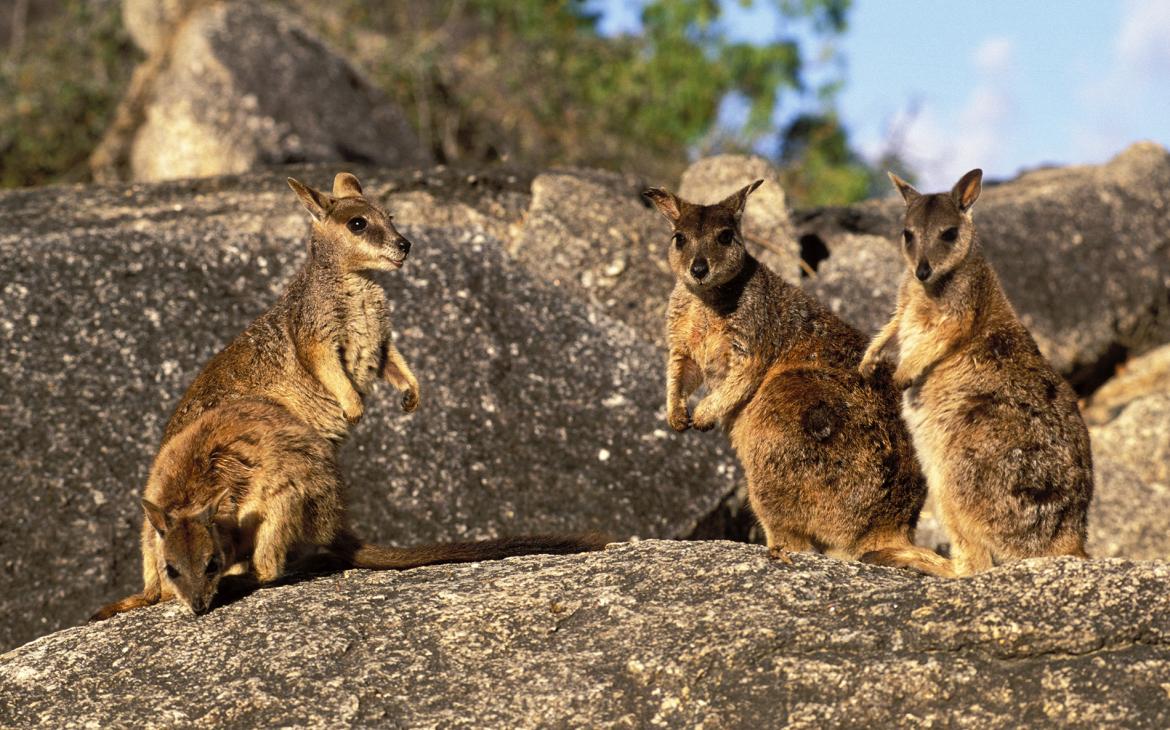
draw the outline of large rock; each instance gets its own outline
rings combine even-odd
[[[306,29],[297,17],[258,0],[228,0],[197,5],[146,63],[147,73],[139,74],[114,127],[95,164],[95,174],[106,180],[127,163],[131,179],[149,181],[242,172],[266,166],[311,161],[353,161],[393,165],[414,164],[427,158],[402,111],[361,76],[359,72]],[[167,5],[146,5],[161,11]]]
[[[196,619],[177,606],[155,607],[49,636],[0,657],[0,725],[29,727],[175,725],[241,726],[562,727],[980,727],[1166,727],[1170,722],[1170,564],[1052,559],[1017,564],[969,579],[946,581],[810,555],[794,555],[792,566],[768,560],[764,548],[724,542],[680,543],[650,541],[581,556],[539,557],[393,573],[351,572],[257,592]]]
[[[1096,490],[1090,522],[1090,553],[1094,555],[1170,559],[1170,395],[1164,382],[1159,391],[1130,401],[1109,423],[1091,429],[1096,479]]]
[[[659,346],[664,345],[666,303],[675,282],[667,261],[670,225],[639,197],[647,185],[638,178],[592,170],[564,170],[538,175],[532,182],[532,200],[521,229],[508,247],[511,253],[536,275],[598,306],[614,317],[629,324]]]
[[[802,275],[801,249],[795,238],[787,207],[786,197],[775,169],[769,162],[757,156],[727,154],[703,158],[691,165],[682,175],[677,193],[684,199],[697,204],[714,204],[756,180],[762,179],[766,182],[750,196],[745,209],[742,227],[748,250],[789,283],[799,283]]]
[[[303,258],[309,226],[281,173],[130,187],[52,188],[0,194],[0,437],[0,469],[7,481],[0,531],[5,589],[0,596],[0,646],[11,646],[83,618],[101,603],[138,587],[137,498],[170,410],[201,365],[269,304]],[[341,457],[357,527],[370,536],[396,544],[542,530],[602,529],[618,537],[686,535],[734,487],[736,468],[720,436],[670,433],[661,414],[664,370],[659,351],[626,326],[532,278],[504,254],[501,245],[471,226],[427,227],[428,221],[397,218],[416,246],[404,270],[386,277],[400,347],[422,382],[422,406],[413,416],[402,416],[389,389],[378,390]],[[401,196],[435,188],[475,212],[509,197],[508,183],[472,185],[464,172],[368,174],[356,169],[371,190],[396,190]],[[306,181],[326,187],[336,167],[292,171]]]
[[[1140,353],[1170,340],[1170,165],[1170,153],[1154,143],[1137,143],[1106,164],[1038,170],[1003,184],[987,186],[973,213],[989,259],[998,272],[1012,302],[1047,357],[1085,393],[1101,383],[1126,352]],[[902,203],[893,199],[798,216],[798,235],[827,248],[830,257],[817,269],[827,269],[826,280],[807,279],[807,286],[860,328],[873,333],[892,311],[900,267],[886,266],[875,272],[871,259],[875,254],[900,261],[894,241],[901,227]],[[858,305],[855,293],[860,291],[865,305]],[[872,235],[885,239],[881,246]]]

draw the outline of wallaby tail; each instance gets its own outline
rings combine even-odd
[[[860,557],[860,561],[869,564],[891,567],[908,568],[929,575],[947,578],[957,577],[951,560],[946,559],[928,548],[917,546],[908,542],[904,545],[888,546],[867,552]]]
[[[381,570],[402,570],[429,565],[485,561],[532,554],[570,554],[601,550],[608,541],[605,536],[593,533],[578,535],[541,535],[504,538],[470,542],[455,542],[405,548],[386,547],[365,542],[348,530],[342,530],[327,549],[354,567]]]
[[[90,623],[108,619],[117,614],[128,611],[156,604],[161,600],[159,596],[149,596],[142,593],[137,593],[115,602],[108,604],[100,609],[89,618]]]

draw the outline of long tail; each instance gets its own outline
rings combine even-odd
[[[160,601],[160,596],[149,596],[142,593],[137,593],[102,607],[89,618],[90,622],[102,621],[124,612],[156,604]]]
[[[485,561],[532,554],[570,554],[602,550],[609,540],[602,535],[592,533],[580,535],[537,535],[469,542],[456,542],[406,548],[385,547],[365,542],[348,530],[343,530],[326,549],[355,567],[380,570],[402,570],[429,565]]]
[[[867,552],[860,557],[860,561],[869,564],[891,567],[907,568],[938,577],[951,578],[957,577],[952,561],[944,558],[930,549],[908,543],[904,545],[890,546]]]

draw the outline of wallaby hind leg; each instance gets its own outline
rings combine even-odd
[[[863,547],[859,560],[868,564],[911,569],[929,575],[946,578],[953,578],[957,576],[953,563],[930,549],[913,544],[907,535],[898,534],[876,540]]]

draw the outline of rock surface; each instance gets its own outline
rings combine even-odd
[[[166,55],[148,61],[158,72],[134,91],[139,97],[129,105],[141,107],[125,117],[141,122],[127,137],[130,179],[147,181],[237,173],[266,166],[311,161],[352,161],[406,166],[426,159],[402,111],[291,15],[259,0],[226,0],[196,6],[177,27],[176,35],[157,51]],[[108,152],[106,166],[118,166],[120,153]],[[104,180],[108,173],[95,171]]]
[[[1091,429],[1096,479],[1096,490],[1090,525],[1090,553],[1094,555],[1149,559],[1170,559],[1170,394],[1164,384],[1161,391],[1132,400],[1118,415],[1106,424]]]
[[[987,186],[973,212],[988,258],[995,267],[1016,310],[1052,363],[1084,392],[1101,384],[1124,352],[1139,353],[1170,341],[1170,186],[1170,153],[1158,144],[1136,143],[1106,164],[1037,170],[1006,183]],[[859,236],[879,236],[892,242],[901,228],[902,203],[893,199],[801,216],[797,229],[800,237],[814,237],[829,250],[827,281],[806,280],[808,286],[864,331],[874,332],[891,313],[897,284],[894,266],[875,273],[859,251],[877,241]],[[893,244],[886,242],[879,255],[897,257]],[[858,290],[869,300],[860,307],[852,296]],[[885,307],[877,306],[878,300],[888,297]],[[839,256],[847,260],[840,265],[833,260]]]
[[[786,197],[775,168],[761,157],[726,154],[699,159],[682,174],[677,194],[684,199],[697,204],[714,204],[756,180],[762,179],[766,182],[750,196],[745,209],[742,228],[749,251],[785,280],[795,284],[801,280],[801,252],[794,235],[788,211]]]
[[[667,261],[667,247],[670,237],[668,222],[646,205],[639,195],[648,185],[632,176],[585,170],[565,170],[538,175],[532,182],[532,199],[521,230],[509,247],[510,252],[536,276],[591,302],[615,318],[628,323],[654,343],[664,347],[665,307],[675,280]]]
[[[1170,564],[1058,559],[1020,563],[969,579],[946,581],[810,555],[795,555],[791,566],[769,560],[763,548],[725,542],[681,543],[649,541],[582,556],[538,557],[392,573],[350,572],[259,591],[196,619],[176,605],[156,607],[39,639],[0,658],[0,726],[133,726],[140,725],[490,727],[1166,727],[1170,719]]]
[[[8,479],[0,536],[3,545],[0,646],[7,647],[82,619],[99,605],[139,587],[137,499],[169,412],[199,367],[268,305],[302,259],[309,225],[281,173],[150,185],[44,189],[0,194],[0,442],[0,470]],[[469,224],[435,226],[399,217],[400,228],[417,243],[404,270],[386,277],[400,348],[422,382],[422,406],[413,416],[402,416],[388,387],[376,391],[340,459],[349,482],[356,526],[370,537],[398,544],[540,530],[602,529],[616,536],[684,536],[735,486],[736,468],[719,435],[668,432],[661,411],[664,373],[659,351],[631,329],[534,279],[503,253],[503,246]],[[509,176],[469,183],[467,174],[444,171],[371,175],[355,170],[371,190],[411,196],[429,190],[470,212],[490,211],[524,182]],[[327,187],[336,167],[292,170],[309,183]]]

